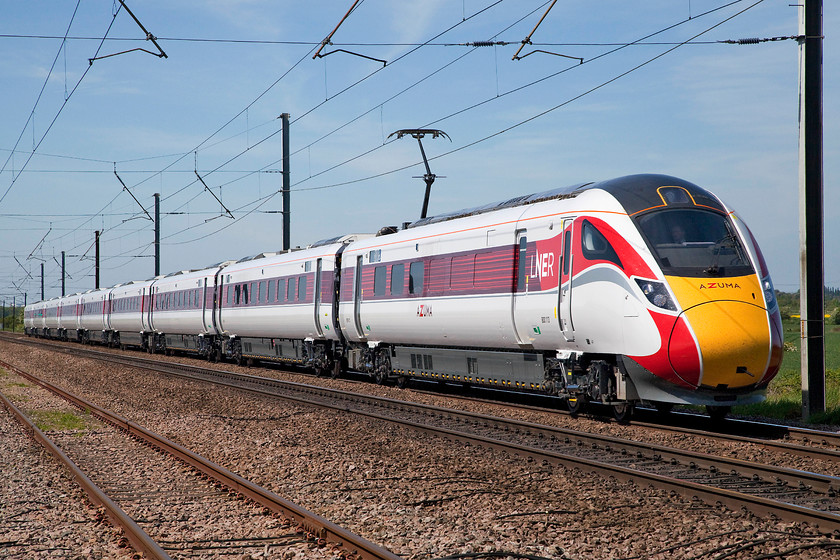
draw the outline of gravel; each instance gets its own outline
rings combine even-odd
[[[25,433],[19,423],[5,407],[0,406],[0,557],[18,559],[43,558],[98,559],[125,559],[135,557],[132,548],[121,548],[120,533],[103,519],[103,511],[90,503],[79,486],[71,479],[67,470]],[[7,395],[19,393],[18,381],[0,372],[0,391]]]
[[[834,558],[827,547],[837,544],[804,525],[779,522],[686,499],[660,491],[573,470],[537,464],[496,451],[457,443],[347,414],[280,402],[132,369],[1,342],[0,351],[6,360],[164,435],[295,502],[407,558],[536,556],[550,558],[714,558],[733,551],[727,558],[749,558],[786,552],[785,558]],[[737,455],[742,459],[763,457],[781,464],[807,464],[807,459],[787,457],[740,444],[712,444],[700,438],[667,434],[592,420],[454,400],[395,389],[253,369],[254,373],[461,408],[472,408],[525,420],[625,436],[667,445]],[[813,465],[807,470],[836,471],[837,465]],[[225,363],[221,369],[238,369]]]

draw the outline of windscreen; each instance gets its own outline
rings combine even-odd
[[[637,223],[655,257],[665,274],[676,276],[709,277],[725,277],[742,276],[753,272],[748,255],[734,228],[724,214],[691,208],[655,211],[639,217]]]

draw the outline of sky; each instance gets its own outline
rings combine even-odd
[[[44,265],[46,298],[61,295],[61,251],[66,252],[67,294],[94,288],[94,231],[100,231],[101,287],[154,275],[154,193],[161,197],[161,273],[200,268],[221,261],[282,249],[281,112],[290,114],[291,246],[301,246],[347,233],[372,232],[419,218],[424,191],[422,159],[416,140],[389,136],[399,129],[435,128],[449,136],[423,140],[435,180],[428,210],[432,215],[558,187],[638,173],[662,173],[686,179],[717,194],[746,220],[762,248],[777,289],[793,292],[799,287],[798,102],[799,46],[788,38],[740,46],[723,40],[784,38],[798,35],[798,11],[789,0],[624,0],[556,1],[514,62],[513,56],[552,4],[543,0],[365,0],[342,22],[353,0],[213,0],[79,1],[3,0],[0,21],[0,298],[40,300],[40,265]],[[840,288],[840,164],[838,48],[830,32],[840,26],[840,5],[824,2],[824,78],[825,284]],[[313,59],[321,43],[338,26],[321,57]]]

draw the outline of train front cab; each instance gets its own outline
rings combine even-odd
[[[690,191],[681,187],[661,187],[664,205],[632,216],[661,269],[669,289],[652,281],[641,288],[653,305],[664,310],[661,314],[653,313],[664,343],[659,352],[651,356],[623,357],[624,368],[631,377],[642,400],[706,405],[712,413],[726,412],[733,405],[762,401],[764,389],[778,370],[782,355],[782,333],[780,316],[773,287],[763,257],[746,225],[734,214],[722,209],[697,204]]]

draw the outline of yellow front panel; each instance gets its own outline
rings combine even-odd
[[[702,358],[703,375],[700,381],[702,385],[714,387],[721,385],[740,387],[753,384],[760,380],[766,368],[770,350],[770,335],[768,319],[758,278],[754,275],[714,280],[703,278],[667,277],[669,283],[697,340]]]
[[[770,346],[770,336],[766,311],[756,306],[739,302],[726,301],[702,304],[686,311],[685,315],[698,340],[703,367],[703,373],[700,383],[707,386],[716,387],[721,384],[730,387],[740,387],[756,383],[763,377],[769,356]]]

